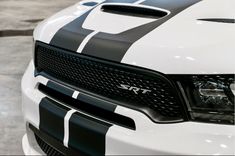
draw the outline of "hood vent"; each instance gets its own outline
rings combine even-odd
[[[165,11],[154,9],[143,7],[134,6],[124,5],[116,5],[110,4],[108,5],[103,5],[101,8],[102,11],[104,12],[116,14],[130,16],[146,18],[151,18],[158,19],[163,17],[169,14]]]
[[[204,19],[199,19],[197,20],[212,22],[226,23],[235,24],[235,19],[227,18],[208,18]]]

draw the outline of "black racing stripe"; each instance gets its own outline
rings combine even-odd
[[[72,96],[74,92],[75,91],[66,87],[64,87],[58,84],[51,81],[50,80],[47,84],[47,88],[48,87],[54,90],[62,93],[68,96],[72,97]]]
[[[112,34],[101,32],[97,34],[87,43],[82,52],[84,54],[96,57],[114,61],[117,62],[121,62],[122,59],[132,44],[144,36],[170,19],[185,9],[194,4],[202,0],[148,0],[144,2],[143,1],[142,5],[146,5],[160,7],[167,9],[171,12],[169,15],[162,18],[153,22],[142,25],[118,34]]]
[[[108,130],[112,125],[111,124],[105,123],[87,116],[80,113],[76,113],[71,116],[69,123],[69,142],[68,144],[70,148],[81,151],[89,155],[105,155],[105,140],[106,134]]]
[[[107,122],[99,120],[77,112],[71,116],[69,123],[69,140],[68,144],[71,149],[75,151],[79,151],[84,154],[91,155],[105,155],[105,145],[106,135],[109,129],[113,125]],[[39,129],[43,132],[62,143],[64,138],[64,118],[66,114],[70,109],[48,98],[43,98],[39,105],[40,119],[40,124]],[[91,103],[95,106],[99,105],[101,107],[108,113],[110,112],[110,117],[112,119],[117,116],[111,116],[112,114],[111,112],[114,112],[116,108],[116,105],[111,104],[96,98],[80,93],[77,99],[80,101],[83,101]],[[73,91],[65,87],[51,81],[49,81],[45,87],[47,87],[51,89],[66,95],[67,97],[71,97]],[[119,123],[118,119],[116,120],[118,124],[125,127],[125,124],[129,125],[125,128],[130,128],[135,130],[135,124],[133,120],[123,116],[118,115],[125,121]],[[84,103],[78,102],[86,106],[83,104],[89,105],[88,103]],[[58,96],[55,96],[58,98],[52,97],[59,101]],[[101,111],[96,106],[96,111]],[[41,90],[43,85],[42,84],[39,87]],[[60,94],[59,97],[63,97]],[[128,126],[131,125],[131,127]]]
[[[82,28],[82,25],[87,17],[91,11],[92,10],[89,10],[81,16],[68,24],[60,29],[53,37],[49,44],[66,49],[73,51],[77,51],[78,48],[87,35],[88,35],[94,31]]]
[[[82,27],[82,26],[85,20],[90,13],[95,7],[94,8],[88,11],[81,16],[74,20],[63,27],[55,34],[50,42],[50,44],[55,46],[73,51],[77,51],[77,50],[82,42],[85,38],[88,35],[93,32],[95,31],[83,28]],[[118,2],[125,3],[131,3],[136,1],[138,0],[108,0],[104,2],[107,3],[114,3]]]
[[[40,130],[46,133],[51,136],[55,139],[61,142],[63,142],[64,136],[64,118],[67,112],[70,109],[62,105],[59,105],[55,102],[48,98],[43,98],[40,103],[39,106],[40,123],[39,126]]]

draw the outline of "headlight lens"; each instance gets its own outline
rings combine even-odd
[[[199,75],[197,76],[185,76],[183,79],[182,77],[177,80],[179,86],[184,89],[181,90],[185,97],[184,97],[187,104],[190,116],[192,120],[198,121],[202,121],[219,123],[234,124],[234,93],[235,75],[220,75],[222,76],[209,75],[207,76]]]

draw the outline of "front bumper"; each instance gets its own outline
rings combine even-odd
[[[25,155],[44,155],[43,151],[42,153],[41,153],[35,150],[35,147],[31,147],[33,146],[29,143],[29,139],[27,135],[28,134],[25,134],[22,139],[22,145],[23,151]]]
[[[36,142],[35,136],[32,130],[29,129],[28,125],[27,123],[26,130],[26,134],[23,136],[22,141],[22,145],[23,151],[25,155],[45,155],[45,154],[38,145],[37,140]]]
[[[124,107],[118,106],[115,111],[115,113],[128,117],[134,120],[136,126],[135,130],[128,129],[114,124],[108,130],[105,136],[105,155],[119,155],[123,154],[127,155],[131,154],[136,155],[141,155],[172,154],[177,155],[181,154],[185,155],[204,154],[214,155],[217,154],[225,155],[230,154],[235,154],[235,125],[224,125],[210,124],[191,122],[186,122],[171,124],[157,124],[152,122],[147,116],[140,112]],[[48,97],[37,89],[39,83],[46,85],[49,80],[40,76],[34,77],[34,65],[31,61],[22,80],[22,90],[23,110],[25,121],[25,123],[29,123],[38,129],[40,129],[40,118],[39,105],[42,99]],[[26,136],[23,139],[23,146],[25,154],[27,155],[30,147],[34,151],[34,146],[28,146]],[[27,138],[34,139],[33,135],[29,135],[30,131],[27,131]],[[62,140],[60,144],[64,144]]]

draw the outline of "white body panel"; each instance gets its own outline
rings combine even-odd
[[[26,155],[40,155],[40,153],[36,151],[31,147],[30,146],[27,135],[25,134],[22,139],[22,145],[23,151],[25,154]]]
[[[27,69],[28,72],[25,72],[25,73],[22,79],[24,80],[21,84],[22,91],[22,95],[28,95],[28,97],[24,96],[22,96],[22,104],[23,102],[22,108],[23,112],[26,116],[24,117],[26,118],[31,122],[33,123],[35,127],[39,128],[39,104],[41,100],[41,99],[45,97],[42,93],[37,90],[38,83],[39,81],[44,84],[46,84],[48,80],[45,78],[40,76],[35,79],[32,79],[33,76],[34,78],[34,66],[32,61],[31,61]],[[32,102],[36,104],[32,106]]]
[[[106,144],[107,148],[107,155],[115,154],[142,155],[149,155],[162,154],[167,155],[171,154],[176,155],[197,155],[201,154],[206,155],[225,155],[231,153],[235,154],[234,148],[235,146],[235,126],[230,126],[209,124],[188,122],[187,123],[167,124],[155,124],[148,118],[144,114],[128,109],[121,107],[117,107],[115,112],[133,118],[136,124],[136,131],[128,131],[123,128],[116,126],[111,127],[107,135],[107,140]]]
[[[128,51],[122,61],[124,63],[135,65],[162,72],[168,74],[231,74],[235,72],[235,52],[234,54],[235,46],[234,42],[235,40],[235,24],[218,23],[203,21],[198,21],[197,19],[217,17],[218,18],[224,17],[233,19],[235,15],[235,1],[231,0],[204,0],[183,11],[162,25],[133,44]]]

